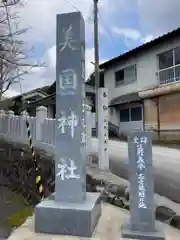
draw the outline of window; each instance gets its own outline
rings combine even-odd
[[[104,86],[104,73],[100,73],[100,81],[99,85],[100,83],[100,88],[104,88],[105,84]]]
[[[140,107],[134,107],[132,108],[131,109],[131,121],[141,121],[142,119],[142,108]]]
[[[130,121],[129,108],[125,109],[120,110],[120,122],[129,122]]]
[[[136,106],[138,107],[133,107],[122,109],[120,111],[120,122],[126,122],[141,121],[142,119],[142,107],[140,106]]]
[[[124,84],[124,70],[120,70],[116,72],[115,73],[115,85],[116,87]]]
[[[175,65],[179,65],[180,63],[180,47],[177,47],[175,50]]]
[[[162,69],[168,68],[172,66],[173,66],[173,51],[170,51],[163,53],[159,55],[159,67],[160,71]]]
[[[135,81],[137,80],[136,71],[136,65],[132,65],[130,66],[115,72],[115,86],[117,87],[123,85],[130,84]]]
[[[178,47],[176,48],[171,50],[160,54],[158,55],[159,63],[159,80],[160,84],[166,84],[174,82],[180,81],[180,47]]]

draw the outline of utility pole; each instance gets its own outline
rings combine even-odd
[[[3,82],[3,49],[1,43],[0,45],[0,102],[2,100],[3,86],[4,85]]]
[[[95,91],[96,97],[95,101],[96,117],[96,133],[98,139],[98,98],[99,80],[99,48],[98,31],[98,1],[100,0],[93,0],[94,2],[94,49],[95,67]]]

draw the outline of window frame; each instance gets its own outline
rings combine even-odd
[[[142,109],[142,105],[138,106],[134,106],[130,107],[130,118],[131,122],[135,122],[142,121],[143,116],[142,115],[143,114]],[[141,118],[140,120],[132,120],[132,109],[136,109],[137,108],[141,109]]]
[[[128,85],[133,83],[137,81],[137,64],[133,64],[129,65],[125,67],[115,71],[114,74],[115,87],[117,88],[119,87]],[[132,68],[130,67],[134,67],[134,73],[135,71],[134,80],[131,80],[131,82],[127,82],[127,79],[125,79],[125,70],[129,68]],[[121,71],[124,71],[124,79],[120,81],[117,81],[116,74]]]
[[[123,75],[124,73],[124,69],[119,69],[121,70],[115,71],[114,76],[115,74],[115,86],[116,88],[124,85],[125,84],[124,79],[122,80],[118,80],[118,82],[116,77],[118,72],[119,72],[123,71]]]
[[[119,118],[120,124],[123,123],[138,122],[143,121],[143,106],[141,105],[137,105],[135,106],[131,106],[120,109],[119,116],[120,114],[120,120]],[[141,120],[132,120],[131,110],[136,108],[141,108]],[[123,111],[124,110],[128,110],[129,114],[129,121],[121,121],[121,111]]]
[[[129,123],[130,121],[130,109],[131,108],[128,107],[120,109],[119,116],[120,114],[119,118],[120,116],[120,123]],[[123,110],[128,110],[129,120],[127,121],[121,121],[121,111],[125,111]]]
[[[180,46],[178,46],[174,48],[160,53],[158,54],[157,55],[157,60],[158,72],[157,72],[159,84],[162,85],[166,85],[174,83],[180,82],[180,77],[179,80],[176,80],[177,76],[176,78],[176,68],[179,67],[180,67],[180,64],[176,64],[175,52],[177,48],[178,49],[179,48],[180,50]],[[172,51],[173,55],[173,65],[169,67],[161,69],[160,68],[159,56],[164,53],[165,53],[170,51]],[[162,82],[160,79],[160,74],[166,71],[170,70],[168,71],[171,71],[172,69],[173,78],[172,78],[173,80],[169,82],[170,81],[166,82],[163,80]]]

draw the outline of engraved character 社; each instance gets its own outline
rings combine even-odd
[[[65,158],[61,158],[60,160],[61,164],[60,162],[57,166],[58,170],[58,174],[57,172],[56,176],[59,176],[61,180],[70,179],[79,179],[81,175],[77,174],[76,175],[77,167],[74,160],[70,158],[68,159],[69,165],[66,161]]]

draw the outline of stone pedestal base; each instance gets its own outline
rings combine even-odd
[[[158,230],[153,232],[148,232],[136,231],[132,231],[129,224],[127,223],[125,223],[122,227],[122,236],[123,238],[138,239],[138,240],[140,239],[145,240],[143,239],[150,240],[165,240],[164,234],[159,231]]]
[[[68,235],[84,237],[91,237],[101,214],[100,193],[87,193],[85,202],[79,203],[74,203],[56,202],[53,195],[49,198],[44,200],[36,206],[35,211],[35,232],[42,233]]]

